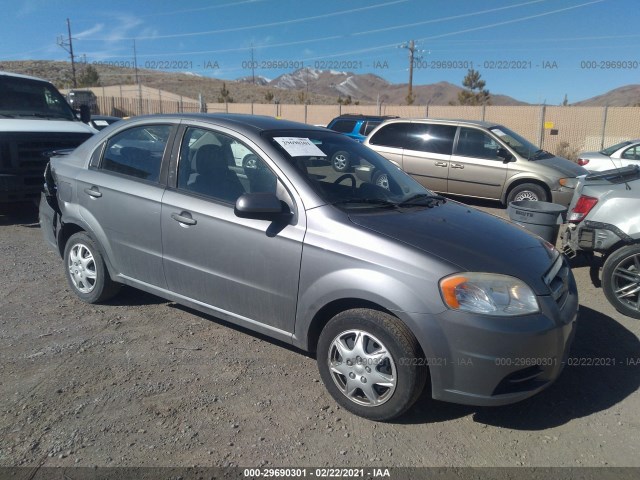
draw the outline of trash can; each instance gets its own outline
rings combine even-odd
[[[541,237],[555,246],[560,225],[564,222],[565,215],[567,211],[567,207],[562,205],[548,202],[527,200],[509,202],[508,213],[510,220],[520,225],[529,231]]]

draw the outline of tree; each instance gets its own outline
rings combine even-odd
[[[271,91],[267,91],[264,96],[265,100],[270,103],[274,98],[274,96],[272,92]]]
[[[415,97],[412,95],[407,95],[406,98],[407,105],[412,105],[415,101]]]
[[[568,104],[569,104],[567,95],[565,92],[564,98],[562,104],[562,106],[568,106]]]
[[[226,88],[226,84],[227,83],[223,82],[223,85],[220,90],[220,95],[218,98],[218,103],[233,103],[233,99],[230,95],[230,91]]]
[[[96,68],[91,65],[87,65],[84,69],[78,80],[78,87],[94,87],[100,85],[100,78]]]
[[[466,89],[458,93],[458,100],[460,105],[485,105],[490,103],[490,95],[489,91],[485,89],[486,82],[480,79],[481,74],[473,69],[469,69],[462,83],[465,88]]]

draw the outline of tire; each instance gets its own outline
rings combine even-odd
[[[606,298],[617,311],[632,318],[640,319],[640,244],[633,244],[621,248],[609,255],[604,264],[602,272],[602,285]]]
[[[423,390],[428,372],[423,363],[415,360],[423,357],[418,341],[408,327],[395,317],[381,312],[365,309],[353,309],[338,314],[329,321],[320,334],[317,351],[317,362],[321,377],[327,389],[337,403],[352,413],[371,420],[386,421],[400,416],[413,405]],[[375,352],[383,352],[380,356]]]
[[[346,172],[350,170],[350,156],[349,152],[345,151],[336,151],[332,156],[332,165],[335,171],[340,172]]]
[[[537,184],[531,183],[524,183],[514,187],[509,193],[507,197],[507,206],[513,201],[529,200],[534,201],[549,201],[547,193],[543,187]]]
[[[113,297],[119,290],[121,285],[111,280],[102,256],[93,239],[82,231],[71,236],[66,243],[64,252],[65,274],[70,287],[77,296],[85,302],[93,304],[105,301]]]
[[[258,167],[258,163],[257,165],[258,160],[256,155],[252,154],[247,154],[243,159],[243,169],[247,169],[256,170]]]
[[[387,173],[379,171],[374,174],[374,175],[372,180],[373,184],[379,187],[383,188],[387,190],[390,190],[388,177]]]

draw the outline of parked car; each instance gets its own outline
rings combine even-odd
[[[113,116],[101,115],[92,115],[89,124],[97,130],[101,130],[105,128],[114,123],[122,120],[122,118]]]
[[[97,131],[79,120],[59,91],[49,82],[39,78],[4,72],[0,72],[0,205],[5,204],[10,208],[13,203],[29,201],[38,202],[42,188],[42,177],[48,160],[47,153],[57,150],[74,148],[93,135]],[[89,121],[90,111],[84,106],[82,115],[85,122]]]
[[[607,299],[620,313],[635,318],[640,318],[640,168],[637,164],[621,168],[594,173],[582,178],[576,189],[567,217],[568,225],[562,236],[563,251],[570,257],[574,257],[578,252],[586,255],[597,269],[602,263],[601,284]],[[592,254],[598,253],[598,259]]]
[[[573,194],[577,176],[588,173],[585,169],[566,159],[558,157],[541,149],[511,130],[503,126],[486,122],[454,120],[418,119],[394,119],[379,126],[364,140],[366,145],[395,163],[426,187],[437,192],[495,200],[508,204],[513,201],[528,200],[545,201],[568,205]],[[386,186],[387,177],[379,176],[376,183],[380,186]]]
[[[102,131],[71,154],[51,159],[40,210],[40,223],[46,241],[64,258],[64,271],[71,289],[83,302],[103,302],[117,293],[119,285],[127,284],[315,353],[320,375],[333,398],[347,410],[370,419],[387,420],[402,414],[416,401],[427,381],[434,399],[477,405],[501,405],[525,399],[549,386],[560,375],[576,326],[578,296],[575,281],[564,256],[548,243],[505,220],[433,194],[381,156],[361,144],[329,130],[267,117],[224,114],[182,114],[139,117]],[[140,147],[135,155],[112,149],[151,129],[165,146],[163,150]],[[334,171],[330,152],[346,150],[359,164],[352,174]],[[241,144],[256,157],[251,168],[239,169],[230,150],[233,143]],[[377,170],[387,175],[389,189],[380,188],[370,181]]]
[[[585,167],[588,171],[603,171],[623,167],[630,165],[640,165],[640,138],[619,143],[604,149],[598,152],[584,152],[579,155],[578,164]]]
[[[395,116],[383,116],[352,114],[344,114],[331,120],[327,126],[327,128],[341,133],[360,142],[364,142],[367,135],[377,126],[388,119],[399,117]],[[343,172],[349,171],[351,164],[351,160],[346,151],[335,151],[332,156],[333,167],[336,171]]]
[[[66,96],[66,98],[69,104],[73,109],[78,110],[80,106],[84,105],[88,106],[92,113],[98,113],[97,96],[90,90],[85,90],[75,89],[69,91]]]

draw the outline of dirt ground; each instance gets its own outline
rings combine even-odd
[[[587,265],[575,265],[581,300],[579,325],[569,364],[555,385],[530,400],[500,408],[479,408],[435,402],[424,395],[410,413],[394,423],[373,423],[339,409],[322,385],[314,359],[294,349],[159,298],[128,288],[107,305],[84,305],[67,288],[61,259],[44,244],[34,208],[25,207],[17,215],[0,217],[0,466],[236,466],[247,467],[270,466],[377,466],[381,467],[418,466],[640,466],[640,322],[617,313],[606,301],[601,290],[593,286]],[[505,216],[505,210],[482,206],[486,210]]]

